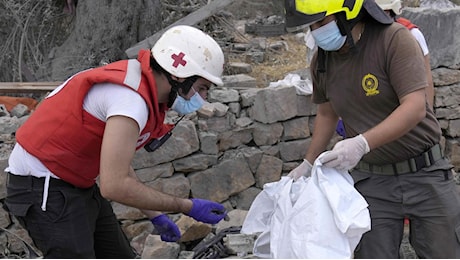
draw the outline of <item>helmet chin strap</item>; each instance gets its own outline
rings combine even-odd
[[[169,72],[166,76],[170,85],[171,85],[171,90],[169,94],[167,106],[169,109],[173,104],[174,102],[177,97],[179,89],[182,89],[183,94],[184,93],[188,93],[189,90],[199,77],[200,76],[194,76],[186,78],[183,82],[179,82],[176,80],[172,79],[171,73],[170,75]]]
[[[355,19],[350,20],[346,20],[345,13],[341,12],[341,13],[336,14],[337,22],[339,28],[342,35],[346,35],[347,36],[346,43],[349,47],[351,52],[355,52],[357,51],[352,34],[352,30],[355,25],[360,21],[362,20],[364,16],[364,12],[362,10]]]
[[[364,12],[362,10],[355,19],[347,20],[344,12],[342,12],[335,14],[337,20],[337,24],[342,35],[347,36],[345,44],[348,44],[351,52],[354,53],[358,50],[354,42],[352,35],[352,29],[358,22],[362,20],[364,16]],[[326,72],[326,60],[327,52],[320,48],[318,48],[318,57],[317,70],[320,74]]]

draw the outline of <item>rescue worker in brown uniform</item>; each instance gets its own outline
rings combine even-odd
[[[403,25],[396,23],[372,0],[286,0],[286,24],[289,29],[309,26],[316,43],[318,50],[311,64],[313,88],[313,100],[318,106],[312,139],[303,162],[288,175],[296,179],[303,175],[309,175],[314,161],[325,150],[335,131],[338,119],[342,118],[347,137],[336,144],[330,152],[321,157],[322,166],[349,171],[355,182],[355,188],[368,200],[372,229],[364,234],[354,253],[354,258],[398,258],[403,234],[404,218],[410,219],[410,242],[419,258],[460,258],[460,199],[451,171],[453,167],[443,155],[440,143],[441,129],[426,97],[427,81],[424,58],[417,41]]]

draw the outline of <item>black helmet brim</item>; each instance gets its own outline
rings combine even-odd
[[[296,32],[308,27],[312,24],[325,18],[326,16],[326,12],[316,14],[312,15],[307,15],[296,10],[295,0],[285,0],[285,27],[287,32]]]
[[[373,19],[382,24],[388,24],[386,25],[393,23],[393,19],[382,10],[374,0],[365,0],[363,4],[363,7]]]

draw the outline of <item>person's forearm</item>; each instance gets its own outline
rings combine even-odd
[[[142,213],[146,215],[149,219],[152,219],[164,213],[160,211],[156,211],[150,210],[140,209]],[[140,181],[137,175],[132,167],[130,167],[130,171],[129,175],[139,181]]]
[[[425,94],[425,90],[423,89],[408,94],[401,99],[401,105],[392,112],[386,119],[376,126],[362,134],[366,139],[371,150],[402,137],[420,122],[426,115]]]
[[[140,209],[150,217],[154,217],[162,213],[162,211],[167,212],[175,212],[188,213],[192,207],[192,201],[188,199],[180,198],[163,193],[141,183],[138,179],[132,168],[131,167],[129,175],[127,175],[123,181],[112,182],[111,184],[105,183],[108,191],[105,196],[109,199],[118,202],[122,204]],[[116,186],[110,186],[108,185],[118,185]]]
[[[144,214],[150,219],[154,218],[162,214],[163,214],[163,213],[159,211],[155,211],[149,210],[140,209],[140,211]]]
[[[106,123],[101,150],[99,183],[101,194],[107,199],[115,201],[125,205],[145,210],[178,212],[187,213],[191,210],[193,204],[191,200],[172,196],[154,189],[146,185],[139,181],[131,165],[135,154],[136,144],[139,137],[139,127],[135,120],[128,117],[120,116],[111,116]]]
[[[316,159],[321,153],[325,151],[333,135],[338,121],[338,117],[332,109],[332,107],[328,104],[318,104],[318,110],[314,125],[313,137],[311,143],[308,148],[305,158],[309,163],[313,164]]]

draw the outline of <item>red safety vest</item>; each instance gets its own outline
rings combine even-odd
[[[418,28],[418,26],[414,24],[409,20],[401,17],[400,17],[396,19],[397,22],[403,25],[410,30],[414,28]]]
[[[52,172],[60,178],[78,187],[87,188],[95,184],[95,178],[99,175],[100,165],[100,153],[105,122],[101,121],[83,110],[83,102],[86,95],[94,84],[108,82],[125,86],[138,92],[147,103],[149,110],[149,116],[145,127],[141,132],[137,145],[138,149],[151,139],[160,137],[167,133],[173,126],[164,124],[165,112],[167,108],[166,104],[158,104],[156,83],[150,65],[150,52],[146,50],[141,50],[137,59],[124,60],[115,62],[105,66],[84,71],[76,74],[60,86],[38,106],[31,116],[18,130],[16,134],[16,140],[27,151],[36,157]]]

